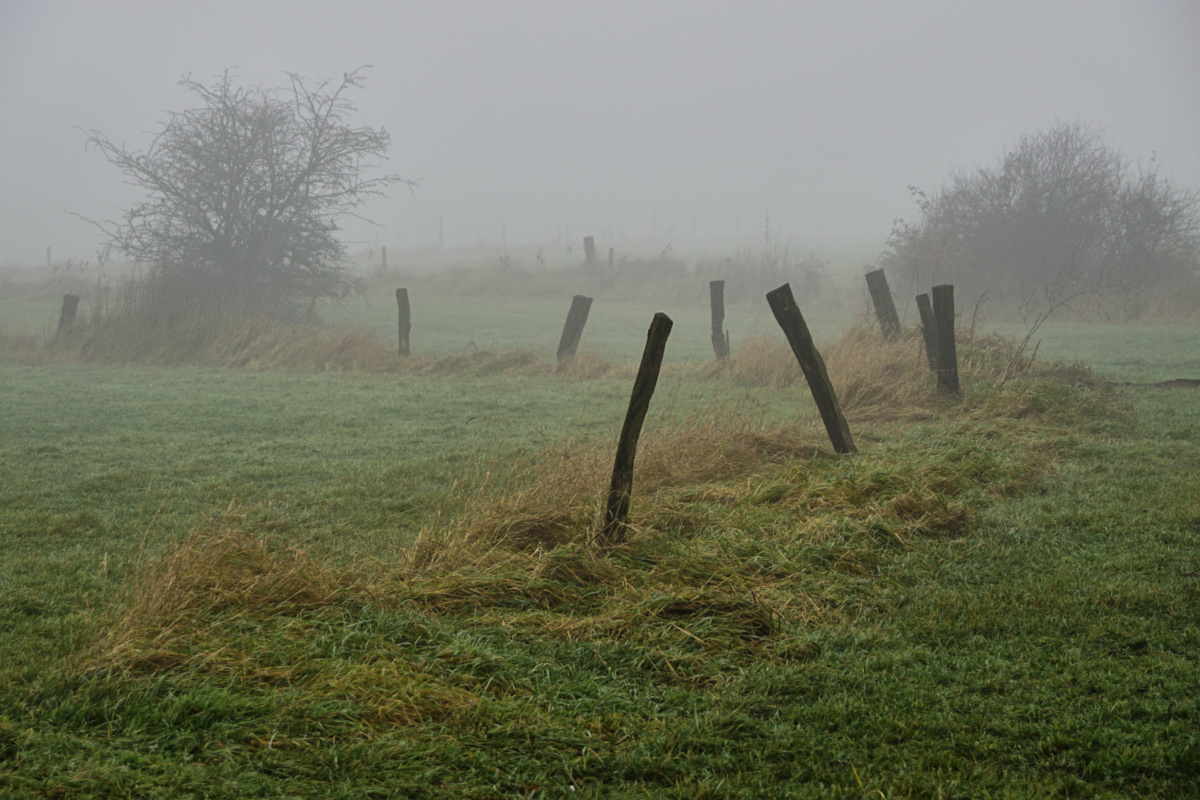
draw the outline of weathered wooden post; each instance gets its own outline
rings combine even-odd
[[[399,342],[398,351],[400,356],[404,357],[410,355],[410,332],[411,328],[410,317],[410,308],[407,288],[399,288],[395,291],[398,305],[398,316]]]
[[[882,334],[887,341],[895,341],[900,333],[901,325],[883,268],[866,273],[865,278]]]
[[[618,443],[605,510],[604,523],[596,541],[603,547],[623,543],[628,531],[627,521],[630,507],[636,451],[641,429],[656,385],[666,345],[673,323],[667,315],[660,312],[654,315],[648,333],[646,345],[634,384],[628,409]]]
[[[557,353],[557,359],[561,360],[574,356],[582,336],[593,298],[581,295],[574,295],[559,343]]]
[[[730,354],[729,335],[723,326],[724,320],[724,280],[711,280],[710,285],[711,327],[711,340],[717,360],[727,360]]]
[[[923,293],[916,296],[916,302],[921,321],[923,338],[928,364],[931,371],[937,372],[937,344],[935,319],[930,299],[929,294]]]
[[[64,295],[60,316],[56,332],[60,332],[72,325],[76,316],[80,300],[79,296],[69,293]]]
[[[955,341],[955,316],[953,290],[953,285],[944,284],[932,287],[932,308],[936,338],[936,357],[938,384],[941,389],[956,396],[960,394],[960,390]]]
[[[588,265],[594,265],[596,262],[596,248],[594,238],[593,236],[585,236],[583,239],[585,254],[585,260]]]
[[[856,453],[856,447],[830,381],[822,358],[816,348],[809,330],[795,301],[789,284],[785,284],[766,295],[770,307],[804,373],[834,449],[840,453]]]

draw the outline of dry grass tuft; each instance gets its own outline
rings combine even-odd
[[[289,610],[322,607],[339,603],[354,595],[354,577],[321,565],[299,549],[276,550],[268,546],[266,539],[242,526],[242,517],[231,509],[195,527],[185,539],[147,569],[141,570],[130,586],[122,614],[109,631],[104,644],[105,660],[119,661],[130,651],[138,651],[143,661],[148,653],[170,654],[165,645],[195,618],[230,611],[241,613],[270,614]]]
[[[735,357],[729,362],[728,372],[734,380],[748,385],[772,388],[785,388],[801,383],[803,379],[803,374],[788,344],[782,335],[775,337],[756,336],[746,338],[739,347]]]

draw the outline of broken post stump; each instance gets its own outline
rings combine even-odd
[[[628,409],[618,443],[605,510],[604,523],[597,541],[603,546],[618,545],[624,541],[628,531],[627,521],[630,507],[636,451],[639,436],[657,381],[666,345],[673,323],[667,315],[660,312],[654,315],[648,332],[646,345],[634,384]]]
[[[730,354],[729,335],[723,326],[724,318],[724,280],[711,280],[710,285],[711,323],[711,339],[716,358],[720,360],[727,360]]]
[[[398,305],[398,326],[399,338],[398,351],[400,356],[404,357],[410,355],[410,333],[411,329],[409,297],[407,288],[399,288],[395,291]]]
[[[592,298],[581,295],[574,295],[572,302],[563,330],[557,352],[557,361],[574,356],[580,341],[592,302]]]
[[[960,390],[955,341],[955,316],[953,290],[953,285],[943,284],[932,287],[932,310],[934,318],[934,327],[936,338],[936,356],[938,385],[940,389],[956,396],[960,395]]]
[[[894,341],[898,338],[901,328],[900,322],[885,274],[883,269],[879,269],[866,273],[865,278],[882,334],[887,341]]]
[[[765,295],[778,323],[782,329],[805,376],[835,451],[842,453],[855,453],[856,449],[848,424],[842,412],[822,358],[816,348],[809,330],[795,301],[789,284],[785,284]]]
[[[64,295],[58,325],[56,329],[56,333],[70,327],[74,322],[77,313],[80,297],[69,293]]]
[[[937,372],[937,351],[936,324],[929,294],[923,293],[916,296],[916,302],[921,321],[923,339],[925,347],[927,362],[931,371]]]

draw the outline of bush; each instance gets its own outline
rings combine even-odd
[[[987,294],[1014,302],[1024,312],[1081,304],[1099,299],[1129,298],[1157,287],[1194,285],[1200,281],[1200,194],[1176,187],[1157,173],[1158,161],[1134,168],[1119,152],[1106,145],[1097,129],[1073,122],[1025,136],[992,167],[952,174],[944,187],[931,197],[913,188],[921,214],[917,223],[897,222],[884,256],[884,265],[922,287],[941,282],[955,283],[964,299]]]

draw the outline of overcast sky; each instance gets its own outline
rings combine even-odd
[[[1130,159],[1157,159],[1163,173],[1189,188],[1200,188],[1200,3],[1195,0],[1006,0],[1002,2],[658,2],[449,2],[445,1],[223,2],[0,0],[0,264],[38,265],[52,246],[55,260],[94,258],[101,236],[68,212],[110,218],[136,195],[75,127],[101,130],[116,141],[140,148],[167,115],[192,101],[176,83],[184,73],[206,82],[233,67],[243,83],[278,85],[288,70],[319,79],[371,64],[355,122],[386,127],[393,137],[389,168],[420,183],[414,194],[398,188],[367,211],[383,228],[347,225],[347,237],[402,249],[434,244],[443,218],[446,245],[539,242],[592,234],[619,246],[656,235],[661,242],[712,244],[760,232],[769,213],[772,227],[800,246],[822,248],[849,235],[879,248],[896,218],[915,215],[907,186],[936,189],[951,169],[990,165],[1021,135],[1063,120],[1093,123]]]

